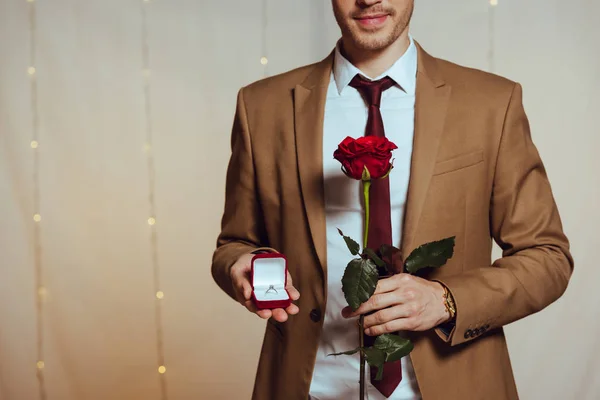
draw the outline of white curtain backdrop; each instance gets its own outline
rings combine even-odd
[[[150,0],[35,0],[0,0],[0,400],[25,400],[41,398],[36,364],[41,357],[44,394],[51,400],[249,399],[265,323],[228,299],[211,280],[210,263],[223,207],[225,170],[229,154],[229,138],[237,90],[246,83],[324,58],[340,35],[327,0]],[[600,276],[596,254],[600,221],[599,97],[600,85],[600,4],[592,0],[502,0],[492,9],[486,0],[417,0],[412,34],[432,54],[465,65],[493,71],[521,83],[534,138],[546,164],[576,262],[576,271],[565,297],[541,313],[507,327],[511,355],[521,399],[600,399],[600,321],[596,318],[600,300],[597,289]],[[43,287],[41,308],[37,308],[38,277]],[[36,30],[31,30],[29,9],[35,10]],[[146,13],[147,35],[143,34],[143,9]],[[145,147],[151,129],[152,148]],[[42,329],[38,348],[38,315]],[[145,37],[149,59],[144,63]],[[157,301],[162,313],[156,320]]]

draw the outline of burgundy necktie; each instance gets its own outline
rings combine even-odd
[[[382,244],[392,245],[391,212],[389,178],[373,180],[371,184],[369,205],[370,209],[370,221],[367,242],[368,247],[375,250],[379,249]],[[395,82],[387,76],[377,81],[370,81],[357,74],[349,84],[360,92],[368,104],[368,118],[365,132],[365,136],[371,136],[385,137],[383,121],[380,110],[380,105],[382,92],[393,86]],[[401,381],[402,377],[401,362],[397,361],[384,364],[383,380],[375,381],[376,368],[371,368],[371,382],[384,396],[389,397]],[[375,338],[365,335],[365,346],[371,346],[374,342]]]

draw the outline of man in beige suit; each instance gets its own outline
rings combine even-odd
[[[574,264],[542,162],[531,138],[520,85],[498,76],[460,66],[429,56],[408,34],[414,0],[332,0],[333,8],[343,36],[334,52],[320,62],[257,82],[240,89],[232,135],[232,154],[227,174],[225,211],[211,270],[217,283],[232,298],[268,321],[253,394],[253,400],[358,398],[358,390],[344,391],[345,381],[359,379],[350,363],[347,375],[337,364],[329,369],[323,356],[340,331],[334,333],[327,321],[355,320],[359,313],[369,313],[365,320],[368,335],[402,331],[410,335],[416,347],[402,365],[403,381],[390,399],[471,399],[500,400],[518,398],[502,326],[544,309],[564,293]],[[397,208],[402,216],[391,221],[401,232],[400,248],[405,256],[420,244],[455,235],[455,252],[448,264],[419,278],[401,273],[380,281],[375,295],[353,315],[336,306],[342,284],[331,276],[339,273],[333,245],[329,242],[331,185],[324,177],[328,172],[330,142],[344,118],[352,118],[353,113],[338,108],[361,97],[341,82],[352,70],[365,77],[391,76],[398,83],[380,103],[387,136],[399,131],[411,138],[405,158],[407,189]],[[286,309],[257,310],[251,299],[250,260],[259,251],[282,252],[289,261],[288,291],[295,303]],[[367,104],[362,103],[356,128],[355,136],[365,129]],[[391,192],[402,185],[402,174],[395,169],[389,179]],[[492,239],[503,249],[503,257],[493,263],[491,259]],[[446,289],[455,305],[456,313],[447,309],[443,300]],[[412,111],[395,114],[395,103]],[[347,177],[341,185],[352,185]],[[414,53],[414,74],[410,65]]]

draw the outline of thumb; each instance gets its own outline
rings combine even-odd
[[[294,302],[300,298],[300,294],[299,292],[293,285],[293,283],[292,278],[288,270],[287,278],[287,282],[286,289]]]
[[[252,288],[249,281],[246,279],[244,279],[242,283],[242,293],[244,297],[245,300],[249,300],[251,297],[252,292]]]

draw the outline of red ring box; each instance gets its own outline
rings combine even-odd
[[[253,288],[252,297],[254,302],[259,309],[266,309],[285,308],[291,304],[291,299],[286,289],[287,283],[287,259],[283,254],[275,253],[256,254],[252,259],[251,264],[251,283]],[[270,289],[271,286],[276,290]]]

